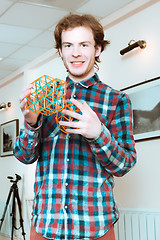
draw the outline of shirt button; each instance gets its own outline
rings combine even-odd
[[[68,186],[68,183],[66,181],[65,185]]]
[[[64,208],[67,209],[68,207],[69,206],[65,205]]]
[[[67,162],[69,162],[69,159],[67,159]]]
[[[74,93],[73,97],[76,98],[77,97]]]

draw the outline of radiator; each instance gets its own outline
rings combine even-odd
[[[6,236],[10,236],[11,234],[11,215],[10,217],[11,209],[11,205],[9,204],[7,208],[7,209],[4,220],[2,226],[0,233],[1,234],[5,235]],[[0,201],[0,218],[1,220],[5,207],[6,203],[2,201]]]
[[[116,240],[160,240],[160,211],[141,210],[131,209],[119,209],[120,215],[119,221],[115,224],[115,232]]]

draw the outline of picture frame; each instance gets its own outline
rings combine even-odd
[[[160,138],[160,75],[159,77],[153,78],[137,84],[121,89],[121,91],[125,92],[129,97],[131,101],[133,113],[133,130],[134,138],[136,142],[139,141],[151,140],[153,139]]]
[[[14,143],[19,132],[19,121],[18,119],[14,119],[14,120],[9,121],[0,125],[0,156],[2,157],[9,156],[13,155],[13,151]]]

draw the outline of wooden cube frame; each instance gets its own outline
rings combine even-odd
[[[65,81],[45,75],[42,76],[31,83],[33,86],[31,94],[30,94],[26,97],[27,101],[27,104],[26,109],[28,109],[33,112],[38,113],[42,112],[41,113],[48,116],[59,111],[64,108],[64,102],[66,91],[66,85]]]

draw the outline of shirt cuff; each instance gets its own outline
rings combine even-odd
[[[102,126],[102,130],[99,136],[100,137],[98,137],[95,139],[87,139],[87,140],[92,146],[93,147],[97,147],[95,148],[99,147],[102,147],[107,144],[108,144],[108,143],[111,139],[111,135],[109,131],[103,123]]]
[[[41,128],[43,119],[43,116],[40,114],[37,121],[37,126],[35,127],[32,126],[28,123],[27,123],[26,119],[24,123],[25,124],[25,128],[28,132],[29,130],[33,131],[37,131]]]

